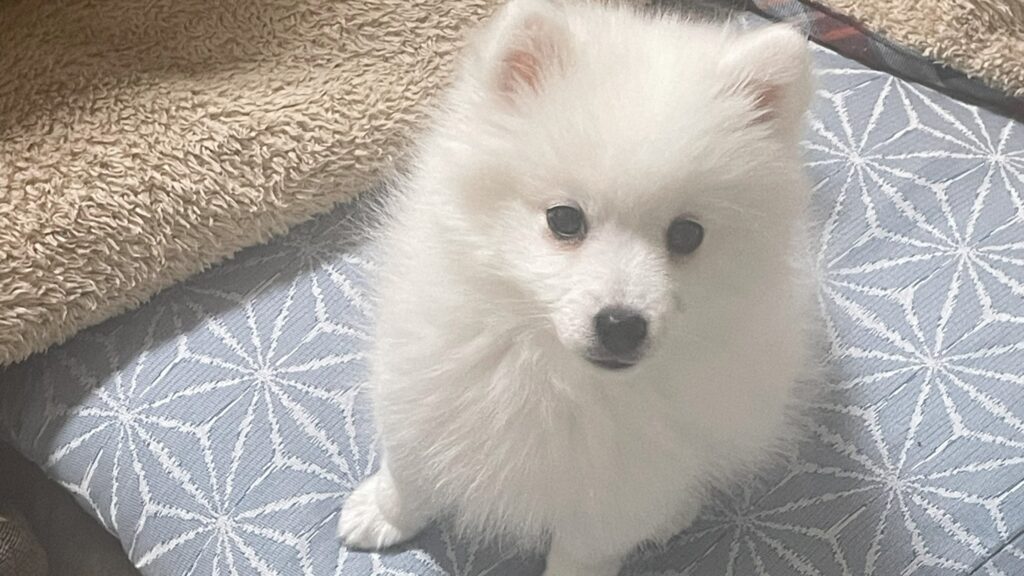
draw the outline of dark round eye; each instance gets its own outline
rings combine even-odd
[[[582,238],[585,234],[586,230],[584,214],[577,204],[564,204],[551,207],[547,210],[546,214],[548,226],[553,233],[559,238],[569,240]]]
[[[667,244],[669,251],[675,254],[688,254],[694,252],[701,244],[703,240],[704,232],[702,225],[695,221],[681,217],[675,219],[670,225],[667,231]]]

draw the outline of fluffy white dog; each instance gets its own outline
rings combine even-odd
[[[761,463],[793,439],[800,384],[812,361],[813,287],[804,234],[809,188],[802,175],[797,141],[811,89],[808,47],[799,33],[781,25],[748,32],[605,5],[563,5],[544,0],[513,0],[473,41],[443,110],[419,148],[418,160],[390,212],[381,271],[372,385],[383,456],[381,469],[352,493],[340,514],[339,535],[348,546],[377,549],[411,538],[434,518],[448,517],[463,532],[486,537],[510,535],[525,546],[549,546],[548,576],[610,576],[618,573],[623,558],[640,542],[665,539],[691,523],[707,489]]]

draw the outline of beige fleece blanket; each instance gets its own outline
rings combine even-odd
[[[848,14],[898,43],[911,47],[927,55],[983,80],[990,85],[1016,96],[1024,97],[1024,0],[822,0],[824,4],[838,12]]]
[[[0,366],[21,359],[140,302],[156,292],[245,247],[264,240],[372,185],[402,151],[407,137],[424,117],[424,108],[444,80],[466,28],[485,18],[498,0],[8,0],[0,3]]]

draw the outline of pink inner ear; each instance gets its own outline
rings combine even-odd
[[[779,86],[767,83],[754,86],[755,106],[759,113],[757,120],[758,123],[771,121],[776,118],[783,98],[783,89]]]
[[[544,74],[551,71],[546,68],[560,65],[559,61],[561,57],[557,31],[542,16],[530,15],[520,25],[520,29],[501,61],[501,65],[498,81],[498,90],[507,95],[513,95],[527,89],[535,92],[539,92]]]
[[[502,93],[511,94],[519,92],[521,88],[526,87],[536,92],[540,90],[541,64],[537,54],[523,49],[511,50],[503,59],[499,82],[499,89]]]

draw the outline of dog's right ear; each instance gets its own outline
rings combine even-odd
[[[512,103],[539,93],[543,90],[545,83],[564,71],[572,59],[571,35],[563,8],[552,0],[511,0],[495,17],[484,32],[478,61],[484,70],[483,80],[488,91]]]
[[[798,137],[801,118],[808,106],[812,95],[811,55],[806,37],[800,32],[786,24],[775,24],[741,35],[727,51],[719,66],[720,71],[730,92],[744,97],[751,103],[757,122],[778,124],[781,128],[794,137]]]

